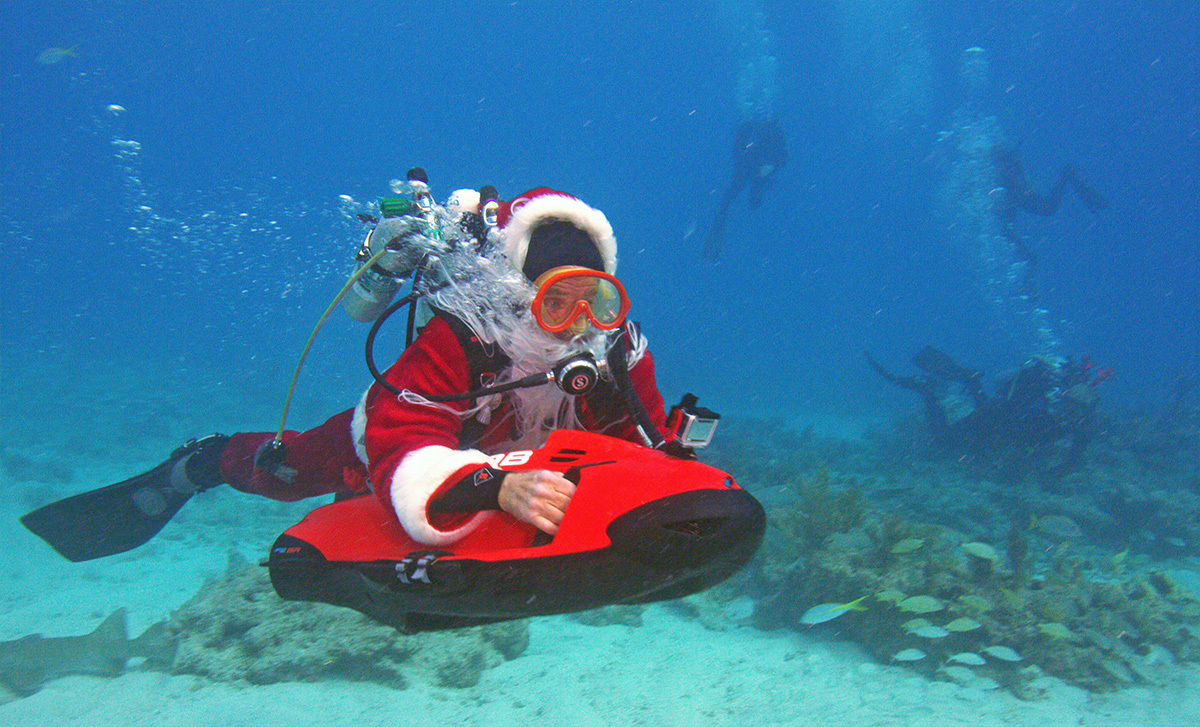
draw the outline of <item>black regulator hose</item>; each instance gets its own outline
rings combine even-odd
[[[415,334],[415,327],[417,307],[414,303],[410,308],[408,314],[406,330],[405,348],[411,346],[414,340]],[[411,288],[414,292],[419,289],[423,279],[428,259],[428,254],[420,262],[413,275]]]
[[[622,326],[614,344],[608,351],[607,358],[608,369],[612,375],[617,388],[622,394],[626,409],[639,431],[647,446],[657,449],[661,448],[665,441],[633,387],[628,372],[628,354],[631,348],[626,326]]]
[[[421,281],[419,277],[414,277],[414,291],[390,305],[376,319],[368,333],[365,343],[365,357],[367,366],[375,381],[387,390],[399,396],[402,392],[386,381],[374,363],[373,349],[375,339],[379,331],[388,318],[405,305],[411,305],[405,349],[411,345],[415,323],[415,316],[416,302],[421,298],[430,293],[445,287],[450,284],[443,282],[427,290],[418,292],[415,285]],[[422,270],[418,269],[418,276]]]
[[[415,292],[410,294],[396,301],[383,311],[376,319],[368,333],[365,343],[365,358],[368,369],[376,382],[389,391],[397,395],[403,393],[386,381],[374,363],[373,348],[375,339],[383,323],[393,314],[405,305],[411,305],[415,307],[415,303],[421,296]]]

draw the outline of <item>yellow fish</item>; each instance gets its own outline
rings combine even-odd
[[[937,599],[927,595],[921,595],[908,598],[896,605],[903,612],[918,614],[926,614],[940,611],[944,608],[944,604]]]
[[[858,611],[864,611],[868,608],[859,604],[867,597],[863,596],[849,603],[827,603],[812,607],[801,617],[800,623],[810,626],[832,620],[851,610]]]
[[[1051,638],[1074,639],[1076,635],[1064,625],[1060,623],[1045,623],[1037,625],[1040,632]]]
[[[875,598],[880,601],[885,603],[896,604],[903,600],[906,596],[900,591],[893,589],[888,589],[875,594]]]
[[[915,551],[922,547],[926,540],[919,538],[907,538],[898,542],[890,549],[890,553],[898,555],[907,554]]]

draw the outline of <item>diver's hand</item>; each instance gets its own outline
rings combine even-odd
[[[498,499],[501,508],[519,520],[533,525],[547,534],[554,535],[557,531],[569,502],[575,491],[575,485],[557,473],[546,470],[534,470],[522,472],[511,472],[504,476]]]

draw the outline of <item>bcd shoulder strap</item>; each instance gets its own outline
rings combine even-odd
[[[462,320],[451,314],[435,307],[431,307],[435,315],[446,321],[459,342],[469,365],[469,391],[494,384],[497,374],[511,364],[509,357],[503,353],[498,345],[484,343]],[[473,418],[463,422],[459,436],[460,446],[471,446],[481,438],[487,425]]]

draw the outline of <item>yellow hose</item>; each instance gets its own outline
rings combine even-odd
[[[291,402],[299,375],[317,334],[332,312],[352,286],[380,259],[389,251],[385,246],[364,263],[349,279],[333,299],[318,321],[307,341],[293,373],[274,440],[276,444],[281,443]]]

